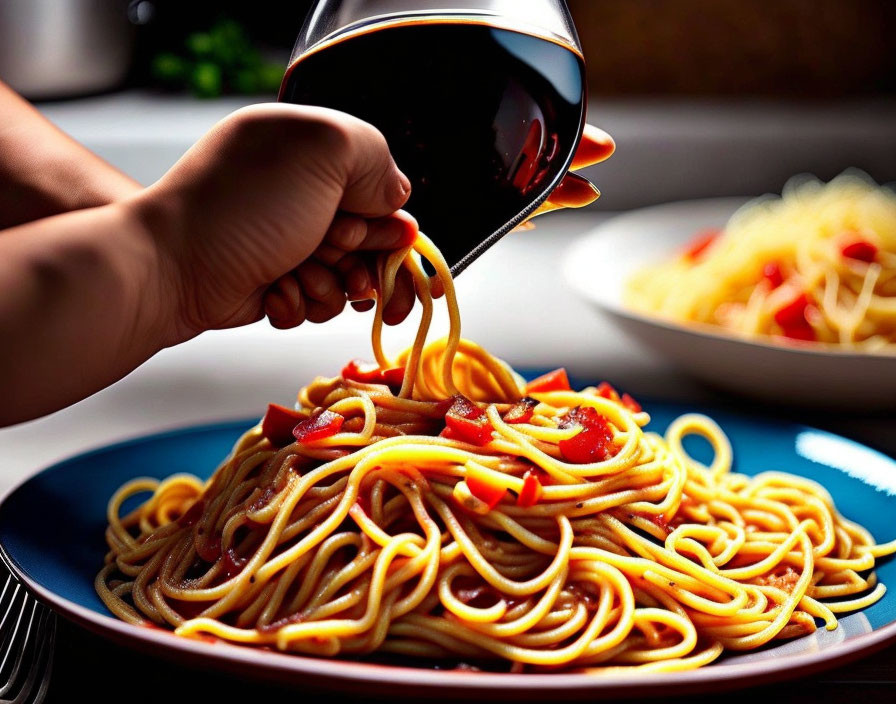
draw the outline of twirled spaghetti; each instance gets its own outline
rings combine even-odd
[[[832,344],[865,351],[896,352],[896,193],[855,172],[844,174],[826,184],[813,179],[799,178],[788,183],[781,198],[763,199],[747,205],[731,217],[723,231],[708,230],[700,233],[686,250],[675,257],[637,272],[626,285],[625,299],[630,308],[681,322],[711,324],[745,336],[768,335],[780,340]]]
[[[349,365],[340,377],[316,380],[300,392],[296,411],[272,407],[262,423],[247,432],[207,483],[183,474],[161,482],[140,478],[122,487],[109,501],[106,564],[96,578],[96,590],[111,611],[127,622],[167,626],[184,636],[213,636],[227,641],[325,656],[382,652],[427,658],[508,661],[518,668],[631,666],[654,670],[690,669],[710,662],[727,649],[746,649],[815,630],[817,618],[834,629],[837,613],[870,605],[885,592],[873,573],[876,558],[896,551],[896,542],[878,546],[866,530],[840,516],[824,488],[808,480],[771,471],[752,478],[731,472],[730,444],[718,426],[706,416],[683,415],[662,436],[642,430],[649,418],[629,396],[620,397],[608,384],[573,392],[560,372],[527,384],[507,366],[461,336],[451,277],[436,249],[422,236],[412,252],[398,252],[385,261],[373,337],[377,369]],[[393,364],[380,347],[383,303],[399,266],[409,267],[420,292],[423,314],[415,345]],[[424,345],[433,305],[419,255],[433,263],[444,284],[451,322],[448,338]],[[690,433],[705,436],[716,452],[710,467],[688,457],[681,440]],[[140,507],[121,517],[122,502],[139,492],[152,492]]]

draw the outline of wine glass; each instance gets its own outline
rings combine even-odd
[[[564,0],[413,0],[319,0],[312,8],[301,30],[280,90],[280,101],[323,106],[348,112],[376,126],[384,134],[397,164],[412,181],[412,194],[406,206],[444,255],[456,275],[493,243],[533,214],[566,174],[583,132],[586,97],[583,58],[575,29]]]

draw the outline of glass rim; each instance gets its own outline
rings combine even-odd
[[[578,42],[578,37],[563,36],[542,26],[521,22],[517,19],[510,20],[501,13],[485,10],[464,9],[454,12],[440,8],[439,10],[420,10],[398,11],[364,18],[343,26],[321,37],[312,44],[298,52],[294,49],[289,61],[289,66],[306,57],[340,41],[356,36],[394,26],[425,24],[478,24],[534,36],[559,45],[569,50],[584,60],[583,52]]]

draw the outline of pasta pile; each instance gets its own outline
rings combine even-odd
[[[847,172],[826,184],[810,178],[791,179],[780,198],[767,198],[752,202],[734,214],[723,230],[700,232],[686,250],[675,257],[639,271],[629,280],[625,293],[626,304],[633,309],[680,322],[710,324],[744,336],[769,335],[783,342],[836,344],[849,349],[891,353],[896,351],[896,193],[857,173]]]
[[[460,336],[456,302],[446,264],[422,236],[411,251],[395,253],[384,265],[382,280],[392,282],[399,266],[409,267],[421,292],[423,317],[415,345],[394,362],[384,355],[379,341],[388,285],[378,305],[373,334],[376,365],[349,364],[336,378],[318,378],[299,393],[296,410],[272,406],[260,424],[246,432],[208,482],[183,474],[161,481],[136,478],[109,500],[106,562],[96,579],[97,591],[112,613],[130,623],[168,627],[184,637],[215,637],[229,642],[322,656],[390,653],[415,659],[504,664],[513,671],[577,667],[603,673],[620,666],[663,671],[698,668],[730,650],[743,650],[814,631],[817,619],[835,629],[836,614],[872,604],[885,593],[872,572],[878,558],[896,551],[896,542],[878,546],[866,530],[840,516],[825,489],[809,480],[773,471],[750,477],[731,472],[731,448],[721,429],[705,415],[683,415],[662,436],[643,430],[650,418],[633,399],[604,384],[574,392],[561,369],[527,384],[504,363]],[[447,338],[425,345],[433,304],[419,255],[431,260],[445,287],[452,327]],[[707,438],[716,453],[709,467],[694,461],[681,446],[691,433]],[[140,493],[149,493],[139,507],[121,516],[122,503]]]

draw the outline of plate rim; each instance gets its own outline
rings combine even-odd
[[[591,228],[575,240],[562,259],[561,270],[564,279],[582,299],[596,306],[606,313],[673,332],[748,346],[766,352],[823,358],[834,358],[857,361],[878,360],[882,363],[891,362],[896,363],[896,352],[859,352],[842,348],[832,344],[783,345],[765,341],[759,337],[749,337],[727,332],[722,328],[704,323],[683,323],[633,310],[621,304],[594,293],[585,283],[582,269],[585,261],[590,261],[588,254],[606,230],[628,219],[633,219],[647,214],[689,208],[697,209],[704,208],[740,207],[762,197],[727,197],[719,197],[679,200],[642,207],[620,213]]]
[[[1,541],[0,550],[15,577],[35,596],[64,617],[101,636],[136,650],[150,650],[156,655],[170,660],[181,654],[219,670],[230,664],[246,667],[250,677],[294,682],[288,678],[301,675],[338,684],[343,691],[367,684],[452,692],[530,692],[523,697],[530,699],[546,692],[586,693],[596,697],[654,695],[703,691],[704,686],[717,685],[717,691],[791,679],[846,663],[896,642],[896,621],[820,650],[739,664],[712,664],[692,670],[646,673],[637,670],[599,674],[572,672],[523,674],[461,671],[363,662],[336,658],[322,658],[246,647],[221,641],[211,643],[200,639],[181,638],[166,630],[135,626],[69,600],[31,578]],[[235,419],[183,425],[176,428],[136,436],[97,447],[64,458],[20,480],[0,497],[0,512],[13,494],[40,476],[98,454],[179,435],[244,428],[258,420],[255,416],[245,421]],[[792,428],[823,433],[851,443],[859,442],[840,434],[787,420]],[[750,420],[749,415],[699,402],[700,410],[716,410]],[[893,463],[891,456],[860,441],[861,446]],[[681,402],[656,399],[659,405],[680,406]]]

